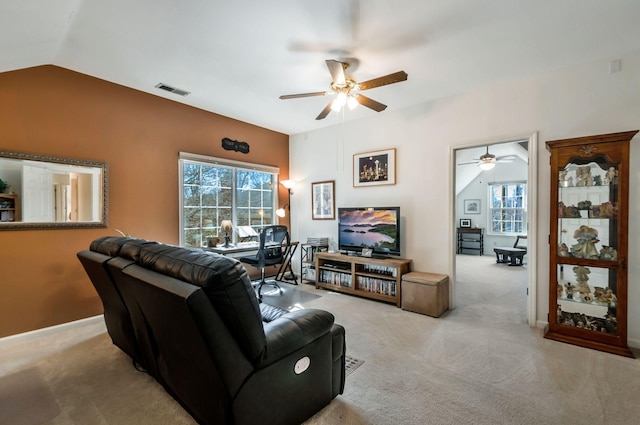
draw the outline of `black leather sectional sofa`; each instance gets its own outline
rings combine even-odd
[[[202,251],[125,237],[103,237],[92,242],[89,250],[79,251],[78,256],[103,302],[105,322],[113,342],[132,358],[135,365],[151,374],[200,424],[234,424],[238,425],[279,424],[299,424],[324,407],[344,389],[345,337],[344,328],[334,323],[333,315],[325,311],[308,309],[289,312],[259,302],[244,267],[235,259]]]

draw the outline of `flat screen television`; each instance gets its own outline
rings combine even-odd
[[[338,208],[339,232],[338,239],[339,249],[350,252],[361,253],[364,248],[371,249],[374,256],[400,255],[400,207],[371,207],[369,208]]]

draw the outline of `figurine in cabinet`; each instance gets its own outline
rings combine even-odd
[[[617,209],[618,211],[617,204],[614,202],[610,202],[606,201],[608,202],[603,202],[600,207],[599,217],[602,218],[613,218],[617,216]]]
[[[576,244],[572,245],[571,250],[572,255],[579,258],[598,259],[599,255],[598,251],[594,245],[599,242],[597,230],[585,225],[581,225],[574,233],[573,237],[578,240]]]
[[[589,279],[588,275],[592,272],[586,267],[581,266],[577,266],[573,268],[573,270],[576,276],[577,284],[576,291],[582,294],[589,293],[592,292],[590,288],[587,283]]]
[[[590,209],[592,204],[591,201],[587,200],[583,200],[585,201],[579,201],[578,204],[577,208],[580,210],[588,210]]]
[[[593,185],[593,179],[591,175],[591,167],[587,165],[588,166],[581,166],[576,169],[576,183],[575,183],[577,187],[584,187]]]
[[[608,302],[609,304],[614,303],[617,301],[617,297],[616,296],[611,288],[608,288],[604,291],[603,298],[607,304]]]
[[[564,217],[568,218],[578,218],[581,216],[577,207],[572,205],[572,206],[565,207]]]
[[[612,334],[616,334],[617,332],[617,320],[615,316],[611,316],[607,315],[606,317],[605,324],[605,328],[608,333]]]
[[[558,256],[563,257],[570,257],[571,255],[568,247],[565,243],[561,243],[558,247]]]
[[[616,176],[617,178],[618,172],[615,168],[616,167],[610,167],[605,174],[605,178],[604,180],[605,184],[610,184],[614,183]]]
[[[617,252],[613,247],[607,246],[603,246],[601,250],[600,251],[599,259],[603,260],[612,261],[617,261]]]
[[[569,185],[569,183],[567,177],[567,173],[569,173],[565,170],[560,170],[559,173],[559,186],[562,187],[568,187]]]
[[[601,186],[602,184],[602,177],[599,175],[597,175],[593,177],[594,185],[597,186]]]
[[[594,287],[593,295],[595,300],[600,303],[604,303],[605,302],[604,297],[604,291],[605,291],[603,287]]]

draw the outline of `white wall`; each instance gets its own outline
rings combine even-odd
[[[619,58],[607,58],[601,61],[562,69],[529,78],[509,82],[397,111],[371,112],[371,118],[292,136],[290,140],[290,178],[299,181],[292,197],[292,232],[294,239],[304,241],[308,235],[327,235],[337,239],[337,221],[311,221],[310,182],[336,179],[336,206],[400,205],[403,217],[402,255],[414,260],[414,270],[452,274],[451,254],[454,244],[455,226],[451,209],[454,188],[451,180],[451,147],[462,147],[477,143],[528,137],[537,131],[539,136],[538,156],[538,263],[537,320],[547,322],[548,292],[549,174],[549,157],[544,141],[640,129],[640,50],[619,57],[622,61],[622,73],[609,74],[609,60]],[[397,185],[359,188],[352,187],[352,154],[391,147],[397,148]],[[640,251],[640,136],[632,142],[629,259],[638,259]],[[631,345],[640,346],[640,261],[629,260],[629,337]],[[391,90],[388,103],[393,106]],[[370,97],[377,98],[373,89]]]

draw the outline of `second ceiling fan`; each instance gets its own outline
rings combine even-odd
[[[496,162],[512,162],[515,155],[509,155],[498,157],[495,155],[489,153],[489,145],[486,148],[486,153],[482,155],[477,159],[471,162],[459,163],[458,165],[478,164],[476,165],[483,170],[489,170],[496,166]]]
[[[349,63],[333,60],[325,60],[333,80],[330,85],[331,91],[326,91],[286,95],[280,96],[280,99],[290,99],[315,96],[336,95],[336,98],[327,105],[316,118],[316,120],[324,119],[332,110],[339,111],[346,105],[353,109],[358,103],[378,112],[383,111],[387,106],[361,94],[360,92],[374,88],[407,80],[408,75],[405,71],[400,71],[384,76],[376,78],[360,83],[357,82],[353,76],[349,75],[345,72],[349,66]]]

